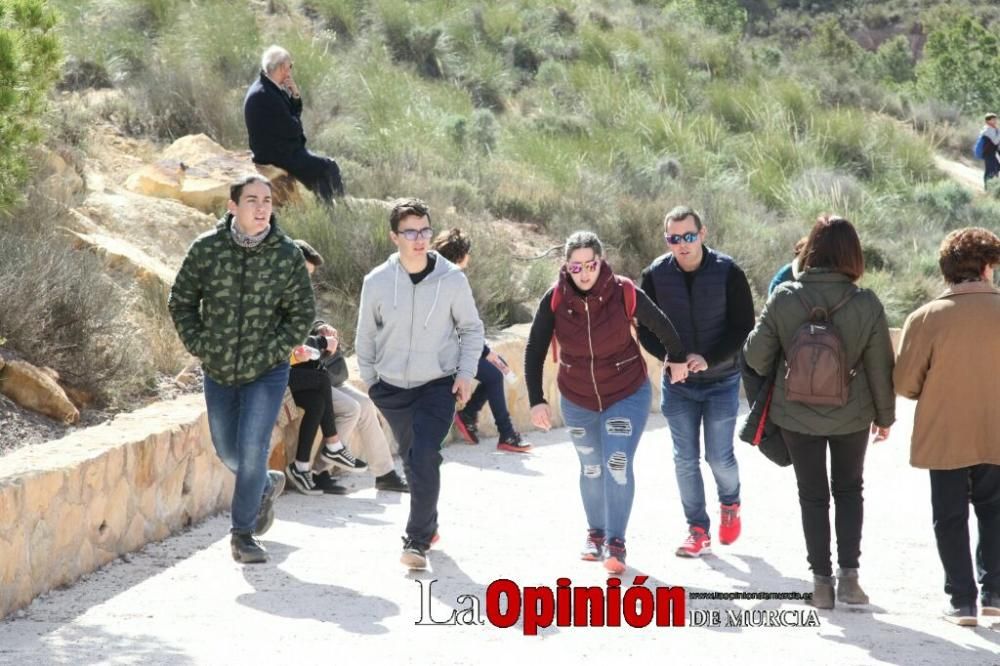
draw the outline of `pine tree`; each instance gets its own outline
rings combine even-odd
[[[42,137],[40,121],[47,101],[47,97],[59,74],[61,53],[55,33],[56,15],[48,6],[46,0],[0,0],[0,212],[6,211],[19,198],[20,190],[28,173],[25,153],[29,147],[39,142]]]

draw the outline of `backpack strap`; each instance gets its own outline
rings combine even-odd
[[[813,306],[805,297],[800,288],[796,293],[800,301],[806,309],[808,318],[810,322],[823,322],[827,323],[831,321],[833,314],[843,307],[850,300],[862,290],[856,288],[830,309],[818,306]]]

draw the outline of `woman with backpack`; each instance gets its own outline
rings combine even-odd
[[[565,261],[555,285],[543,296],[535,315],[525,353],[525,373],[533,424],[546,431],[552,427],[552,415],[544,395],[542,378],[545,357],[553,340],[558,349],[558,384],[562,413],[580,460],[580,489],[589,530],[581,559],[595,561],[603,558],[606,570],[617,575],[625,570],[625,534],[634,495],[634,456],[651,408],[651,390],[642,353],[632,333],[633,317],[655,333],[669,353],[665,367],[673,382],[683,382],[688,373],[685,351],[673,325],[654,303],[627,278],[615,275],[603,258],[603,247],[595,233],[580,231],[567,238],[564,251]]]
[[[893,350],[883,306],[874,292],[856,286],[864,271],[863,251],[856,231],[848,220],[825,214],[816,221],[800,258],[802,272],[796,281],[784,283],[773,292],[743,348],[746,363],[758,374],[768,375],[778,366],[768,418],[780,428],[795,470],[809,565],[814,575],[813,607],[828,609],[834,608],[834,582],[831,562],[829,510],[831,487],[835,506],[838,565],[835,599],[848,604],[868,604],[868,597],[857,582],[863,517],[863,468],[870,430],[876,443],[886,439],[894,421]],[[829,446],[831,463],[829,481],[827,476],[826,451]]]

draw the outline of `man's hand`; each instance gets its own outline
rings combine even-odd
[[[708,365],[704,357],[699,354],[692,353],[687,355],[687,365],[689,372],[700,372],[708,369]]]
[[[336,336],[326,336],[326,352],[332,355],[337,351],[339,344],[339,338]]]
[[[327,337],[338,337],[339,335],[338,331],[333,327],[328,324],[323,324],[316,328],[317,333],[322,336]]]
[[[664,372],[668,377],[671,384],[682,383],[686,380],[689,372],[689,368],[687,362],[668,362],[664,364]]]
[[[889,438],[890,432],[890,427],[882,427],[878,426],[873,422],[871,428],[871,433],[876,436],[872,439],[873,443],[884,441]]]
[[[289,73],[284,82],[284,85],[287,89],[293,98],[300,98],[300,91],[293,79],[291,73]]]
[[[457,377],[452,388],[452,393],[456,396],[456,400],[463,405],[470,399],[472,392],[472,380],[464,377]]]
[[[551,428],[551,411],[549,405],[545,403],[541,403],[532,407],[530,412],[532,424],[538,428],[548,432]]]
[[[492,351],[487,354],[486,359],[503,373],[506,374],[509,370],[509,368],[503,359],[496,353],[496,352]]]

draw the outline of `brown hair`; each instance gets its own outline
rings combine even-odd
[[[410,197],[398,199],[394,201],[389,220],[391,231],[398,234],[399,228],[399,222],[407,216],[427,217],[430,224],[430,218],[429,207],[425,202],[419,199]]]
[[[449,230],[441,232],[434,240],[432,247],[435,251],[449,261],[456,264],[462,261],[469,253],[471,249],[471,240],[458,228],[454,228]]]
[[[992,232],[984,228],[972,227],[952,231],[943,239],[939,251],[939,265],[946,282],[953,284],[981,279],[983,271],[986,267],[1000,263],[1000,239]]]
[[[246,186],[252,183],[262,183],[267,185],[268,189],[272,190],[272,185],[269,179],[261,175],[255,174],[250,174],[234,182],[230,186],[229,199],[239,205],[239,200],[243,190]]]
[[[803,270],[814,268],[823,268],[846,275],[853,281],[857,281],[864,274],[864,259],[860,240],[854,226],[847,220],[836,215],[824,214],[818,218],[811,231],[800,256],[800,263]]]
[[[667,213],[664,219],[664,227],[671,222],[683,220],[688,217],[692,217],[695,223],[696,228],[699,232],[703,226],[702,221],[698,213],[692,208],[688,206],[676,206]]]
[[[793,258],[800,256],[808,241],[809,236],[804,236],[797,240],[793,246]]]
[[[990,120],[998,118],[997,114],[993,113],[987,113],[985,116],[985,121],[987,122]]]

